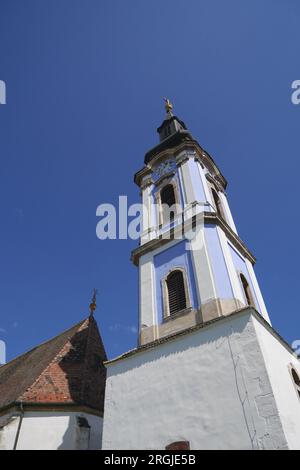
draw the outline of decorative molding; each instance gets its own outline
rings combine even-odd
[[[205,176],[208,181],[214,186],[216,191],[219,191],[225,193],[223,186],[213,177],[208,173],[206,173]]]
[[[208,170],[215,178],[225,191],[227,184],[226,179],[221,173],[218,167],[211,156],[205,151],[201,147],[197,141],[193,140],[194,141],[185,141],[181,143],[175,147],[164,150],[152,158],[150,162],[135,174],[134,181],[139,187],[144,176],[152,173],[153,170],[158,163],[163,160],[171,157],[176,159],[177,156],[180,159],[179,155],[183,152],[187,152],[184,154],[189,158],[193,158],[197,160],[208,169]]]
[[[273,327],[264,319],[262,315],[253,308],[254,307],[243,307],[227,315],[223,315],[206,322],[196,324],[196,325],[170,334],[170,335],[162,337],[142,345],[115,358],[104,362],[105,367],[135,355],[154,348],[161,345],[185,336],[203,329],[209,328],[219,322],[231,322],[236,317],[246,315],[250,315],[255,318],[274,336],[275,336],[288,351],[290,353],[294,354],[294,351],[291,347]]]
[[[156,166],[152,168],[152,177],[155,182],[160,179],[161,179],[162,176],[175,172],[176,168],[176,163],[173,157],[165,160]]]
[[[219,226],[224,232],[229,240],[237,250],[239,250],[253,265],[256,261],[256,259],[237,234],[232,230],[228,224],[215,213],[209,212],[204,212],[192,217],[188,220],[184,222],[184,227],[182,223],[167,232],[163,236],[157,237],[154,239],[133,250],[131,254],[131,259],[134,264],[138,265],[140,257],[151,251],[152,251],[170,242],[171,240],[176,239],[179,241],[185,239],[184,236],[179,237],[183,230],[187,232],[197,225],[197,223],[203,224],[203,215],[204,217],[204,223],[215,224]]]
[[[177,167],[179,167],[190,159],[190,157],[187,152],[186,153],[178,155],[176,158],[176,163]]]
[[[157,187],[161,186],[165,179],[169,179],[175,176],[176,172],[174,170],[172,171],[171,172],[161,176],[158,180],[154,183],[156,187]]]
[[[141,183],[141,187],[140,185],[141,190],[143,190],[147,188],[149,186],[153,185],[154,183],[154,182],[151,176],[148,177],[143,179]]]

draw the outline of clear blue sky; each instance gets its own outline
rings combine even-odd
[[[138,272],[129,260],[134,241],[99,241],[96,237],[96,207],[103,202],[117,202],[119,194],[127,194],[130,202],[139,202],[139,191],[133,182],[133,174],[142,167],[144,153],[157,142],[156,129],[164,117],[162,97],[169,96],[174,103],[176,112],[186,123],[200,143],[215,159],[229,182],[228,193],[232,210],[240,235],[257,257],[256,271],[274,327],[289,341],[300,338],[299,319],[299,197],[300,145],[299,132],[300,106],[291,104],[291,83],[299,78],[300,5],[298,0],[209,0],[143,0],[0,0],[0,79],[7,83],[7,104],[0,107],[0,207],[1,221],[0,266],[0,329],[0,339],[6,340],[9,359],[71,326],[87,315],[92,287],[97,287],[100,292],[96,316],[110,357],[135,346],[138,309]]]

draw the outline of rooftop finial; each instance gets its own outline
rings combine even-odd
[[[173,109],[173,106],[169,99],[165,97],[164,99],[165,103],[165,108],[167,113],[171,114]]]
[[[96,300],[98,292],[97,289],[94,288],[93,291],[92,301],[89,306],[90,311],[90,315],[93,316],[94,312],[95,311],[97,306],[96,304]]]

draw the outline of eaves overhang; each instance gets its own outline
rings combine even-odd
[[[44,403],[15,401],[8,404],[1,408],[0,409],[0,417],[12,411],[17,411],[21,409],[25,412],[28,411],[43,411],[47,412],[51,411],[68,412],[83,412],[97,416],[103,417],[103,409],[101,412],[99,409],[83,404],[79,404],[71,402],[60,403],[50,402],[46,402]]]
[[[191,151],[195,152],[195,158],[208,169],[208,170],[216,179],[221,185],[224,190],[227,188],[227,181],[216,164],[214,160],[207,151],[204,150],[196,140],[191,138],[192,139],[184,139],[177,141],[176,145],[172,146],[168,145],[162,148],[160,144],[153,149],[159,149],[142,169],[135,173],[134,178],[134,182],[140,187],[144,178],[152,173],[154,166],[163,159],[177,156],[184,151]],[[167,138],[165,142],[170,141]],[[176,135],[175,133],[170,139]],[[190,155],[189,158],[193,158]]]

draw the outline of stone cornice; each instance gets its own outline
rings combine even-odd
[[[225,193],[223,186],[220,183],[217,179],[213,177],[208,173],[205,176],[207,180],[213,184],[216,188],[217,190],[222,192]]]
[[[180,153],[177,157],[176,155],[176,163],[177,167],[181,166],[182,165],[189,160],[190,156],[187,154],[185,153],[181,154]],[[194,153],[193,155],[190,155],[193,157],[194,157]]]
[[[214,212],[205,212],[196,215],[184,222],[184,229],[187,233],[198,222],[203,222],[203,216],[204,218],[204,223],[218,225],[224,232],[228,239],[233,245],[236,248],[253,264],[256,262],[256,259],[237,234],[231,229],[227,223]],[[161,237],[151,240],[132,251],[131,255],[131,259],[134,264],[138,266],[139,258],[143,255],[163,246],[176,238],[179,242],[181,239],[176,237],[182,233],[183,227],[181,223],[180,224],[167,232]],[[171,238],[171,232],[173,235]],[[184,240],[183,236],[182,240]]]
[[[157,154],[150,162],[135,174],[134,178],[134,182],[139,186],[141,186],[142,181],[145,176],[150,175],[155,165],[166,158],[175,157],[175,159],[180,161],[181,158],[194,158],[205,165],[206,167],[215,178],[218,182],[222,186],[223,190],[226,189],[227,183],[226,179],[221,173],[219,169],[213,159],[206,151],[202,149],[198,142],[194,140],[190,141],[185,141],[181,143],[175,147],[166,149]],[[181,152],[190,150],[193,152],[189,155],[180,155]]]
[[[220,322],[231,322],[236,317],[245,315],[249,315],[255,318],[274,336],[278,339],[281,343],[290,353],[294,354],[294,351],[284,338],[267,322],[257,310],[252,307],[247,306],[237,310],[227,315],[223,315],[206,322],[201,323],[189,328],[155,340],[151,342],[138,347],[123,354],[103,363],[106,367],[129,357],[135,356],[137,354],[145,352],[158,346],[175,340],[179,338],[206,328],[208,328]]]
[[[162,183],[163,181],[173,177],[175,175],[175,171],[173,170],[174,171],[169,171],[171,172],[164,174],[166,175],[163,175],[154,183],[156,187],[159,187]]]
[[[154,184],[154,182],[151,176],[149,174],[149,177],[144,179],[142,182],[140,187],[141,189],[142,190],[153,184]]]

